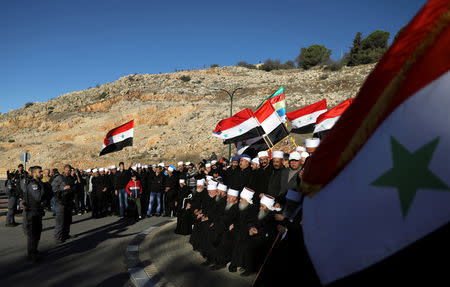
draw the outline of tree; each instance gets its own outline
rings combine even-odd
[[[303,47],[300,52],[299,56],[295,60],[298,64],[298,66],[304,69],[308,69],[314,66],[320,65],[329,62],[332,51],[324,46],[322,45],[312,45],[307,48]]]
[[[357,32],[357,33],[353,41],[353,46],[351,47],[349,59],[348,66],[354,66],[359,64],[359,59],[358,59],[360,48],[361,48],[362,34],[361,32]]]
[[[281,67],[281,62],[280,60],[276,60],[268,59],[262,64],[259,69],[261,70],[268,71],[266,72],[273,70],[279,70]]]

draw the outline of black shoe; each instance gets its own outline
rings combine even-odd
[[[210,265],[209,270],[218,270],[226,267],[226,264],[215,264],[211,266]]]
[[[233,265],[230,264],[228,268],[229,272],[233,272],[231,273],[237,272],[237,267]]]
[[[203,266],[208,266],[212,264],[212,261],[211,263],[208,259],[202,263],[200,264]]]
[[[6,227],[15,227],[19,224],[15,223],[11,223],[13,224],[5,224]]]
[[[252,274],[252,273],[254,273],[249,270],[245,270],[244,272],[240,274],[240,276],[245,277],[246,277]]]
[[[162,216],[159,214],[154,215],[157,217],[158,217]]]
[[[34,263],[38,261],[39,260],[39,256],[36,254],[32,254],[34,255],[28,255],[27,257],[27,261],[31,263]]]
[[[147,218],[151,218],[153,216],[151,215],[146,215]]]
[[[63,239],[59,239],[59,238],[55,240],[57,244],[62,244],[66,241]]]

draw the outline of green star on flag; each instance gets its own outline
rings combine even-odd
[[[242,133],[243,129],[242,131],[242,128],[239,128],[239,132]]]
[[[121,137],[124,138],[124,137],[123,133]]]
[[[228,138],[228,134],[224,134],[224,137],[227,138]]]
[[[392,153],[393,167],[369,185],[383,187],[393,187],[397,188],[401,205],[402,213],[404,218],[406,217],[417,192],[420,189],[432,189],[449,191],[450,188],[428,168],[440,139],[439,137],[426,144],[413,153],[409,151],[393,137],[391,135],[391,149]]]

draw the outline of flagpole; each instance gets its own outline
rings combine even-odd
[[[292,136],[290,136],[291,139],[295,146],[295,147],[299,147],[298,146]]]
[[[255,286],[256,283],[266,263],[268,259],[272,253],[273,249],[274,248],[276,244],[279,240],[282,234],[283,233],[279,232],[272,245],[264,260],[264,261],[257,274],[252,284],[252,286]]]

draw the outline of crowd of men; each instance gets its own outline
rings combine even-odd
[[[10,201],[6,225],[15,226],[14,215],[19,197],[23,203],[24,230],[28,240],[28,257],[33,261],[38,259],[37,246],[42,228],[42,217],[46,208],[55,214],[55,239],[60,244],[69,238],[72,215],[92,211],[92,217],[97,218],[109,215],[126,216],[137,218],[156,216],[178,216],[176,233],[189,236],[192,247],[206,259],[202,264],[214,271],[228,266],[229,272],[241,271],[242,277],[258,272],[275,239],[279,242],[271,258],[287,256],[305,251],[294,243],[301,235],[302,195],[299,189],[303,167],[320,142],[318,138],[306,139],[305,147],[299,146],[292,152],[272,151],[262,151],[253,159],[245,154],[231,158],[229,162],[224,158],[205,160],[196,164],[179,162],[177,167],[161,163],[150,166],[137,164],[126,169],[123,162],[106,168],[79,170],[67,165],[61,174],[56,170],[43,170],[38,166],[31,167],[27,173],[20,164],[16,171],[8,172],[7,191]],[[269,260],[265,265],[286,273],[292,265],[283,260],[274,264]]]

